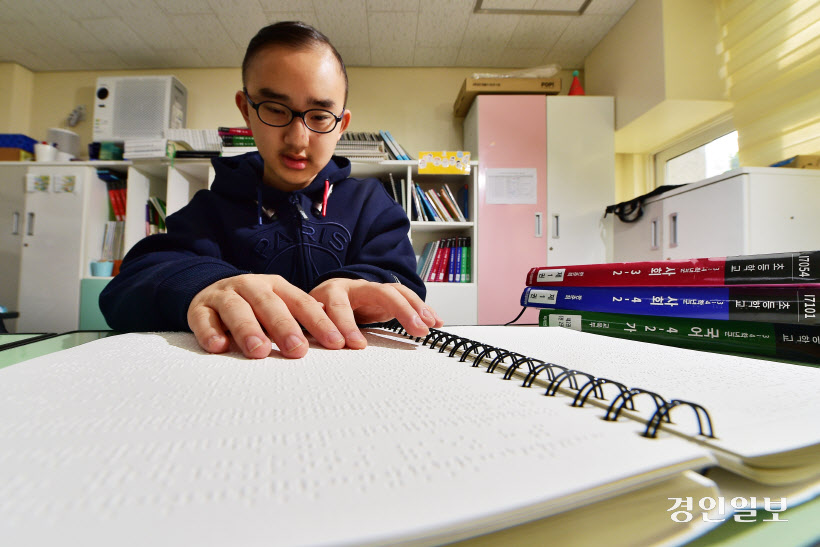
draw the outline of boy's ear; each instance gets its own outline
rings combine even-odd
[[[247,127],[251,127],[250,126],[249,106],[244,93],[242,90],[236,92],[235,99],[236,104],[242,115],[245,121]]]
[[[346,130],[349,125],[351,118],[351,114],[350,110],[345,109],[340,124],[341,127],[340,131],[340,135]]]

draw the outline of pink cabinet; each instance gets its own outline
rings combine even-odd
[[[611,224],[603,219],[605,208],[614,202],[614,106],[612,97],[518,95],[479,95],[475,100],[464,122],[465,149],[477,154],[478,176],[476,253],[478,294],[477,312],[479,325],[511,322],[521,309],[519,302],[527,271],[533,266],[604,262],[611,258]],[[537,323],[537,311],[528,310],[518,323]]]

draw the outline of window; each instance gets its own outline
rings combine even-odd
[[[696,182],[739,167],[738,154],[738,136],[731,126],[731,122],[723,122],[689,137],[655,154],[655,178],[656,186],[667,184],[682,184]]]
[[[696,148],[667,161],[665,168],[665,184],[681,184],[694,182],[720,174],[739,166],[738,159],[738,149],[737,132],[733,131]]]

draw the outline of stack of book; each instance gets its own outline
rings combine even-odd
[[[426,282],[470,283],[471,279],[471,237],[447,237],[426,243],[417,263],[417,274]]]
[[[418,184],[414,184],[412,216],[412,220],[425,221],[454,222],[467,222],[467,217],[461,208],[457,199],[447,184],[438,189],[431,188],[425,191],[420,188]]]
[[[540,308],[539,323],[544,326],[561,326],[605,335],[702,350],[752,354],[816,363],[820,362],[820,327],[817,304],[820,299],[820,251],[798,252],[680,260],[560,266],[531,268],[520,300],[523,306]]]
[[[387,151],[385,143],[378,134],[365,132],[348,132],[343,132],[335,148],[334,155],[345,157],[352,161],[361,162],[378,162],[393,159]]]
[[[169,142],[169,156],[176,158],[205,158],[219,156],[222,148],[222,143],[218,130],[210,129],[165,129],[165,135]]]
[[[219,127],[217,131],[221,141],[221,156],[234,156],[256,151],[257,149],[254,138],[250,129],[246,127]]]
[[[411,160],[413,159],[406,151],[396,140],[389,131],[380,130],[379,135],[384,142],[386,147],[393,159],[398,160]]]

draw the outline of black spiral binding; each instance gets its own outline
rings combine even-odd
[[[670,413],[675,408],[681,406],[691,409],[695,414],[698,425],[698,435],[715,439],[712,421],[707,410],[697,403],[675,399],[667,401],[659,394],[639,388],[630,388],[619,382],[605,378],[599,378],[587,373],[529,357],[487,344],[458,336],[439,329],[431,329],[428,335],[423,339],[409,335],[395,319],[375,326],[412,338],[424,345],[443,353],[449,349],[448,357],[453,357],[460,351],[460,363],[472,359],[472,367],[478,367],[481,362],[488,363],[486,373],[493,373],[499,364],[510,360],[503,378],[508,381],[524,364],[526,373],[522,387],[531,387],[538,376],[543,374],[547,379],[546,396],[555,396],[563,383],[576,392],[571,406],[583,407],[590,395],[599,400],[605,400],[603,385],[611,385],[618,389],[618,394],[609,405],[603,419],[609,421],[616,421],[623,409],[634,410],[636,397],[651,398],[656,409],[646,423],[643,437],[655,438],[663,422],[672,423]]]

